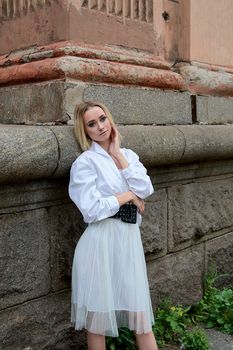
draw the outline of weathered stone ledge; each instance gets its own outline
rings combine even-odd
[[[0,182],[2,183],[22,181],[32,179],[56,177],[60,177],[68,175],[71,164],[80,152],[75,139],[73,131],[73,127],[63,126],[24,126],[0,125]],[[209,160],[228,159],[233,158],[233,125],[198,125],[176,126],[151,126],[129,125],[119,127],[120,131],[123,136],[123,146],[134,149],[139,155],[146,166],[151,167],[168,164],[176,164],[194,162]]]
[[[147,67],[124,63],[112,62],[105,60],[84,58],[80,57],[67,56],[63,57],[48,58],[33,62],[1,68],[0,69],[0,86],[6,86],[14,84],[29,83],[39,81],[55,79],[64,79],[69,78],[83,81],[102,82],[116,84],[132,85],[163,88],[164,89],[182,90],[184,87],[184,80],[180,75],[171,71],[160,69]]]
[[[111,47],[87,45],[82,45],[72,42],[66,42],[56,43],[42,47],[35,46],[9,55],[0,57],[0,86],[33,82],[55,79],[64,79],[67,77],[84,81],[99,82],[104,82],[116,84],[125,84],[154,87],[177,90],[183,89],[183,78],[178,74],[171,71],[171,64],[154,55],[143,53],[139,53],[132,50],[121,50]]]
[[[226,66],[222,66],[214,64],[206,63],[193,60],[189,62],[192,64],[191,65],[208,70],[219,72],[225,72],[233,74],[233,68]]]
[[[190,64],[181,62],[172,67],[170,63],[157,56],[151,54],[134,52],[134,50],[118,49],[114,47],[109,47],[94,45],[84,45],[70,40],[41,47],[33,46],[18,52],[14,52],[7,56],[0,56],[0,86],[44,81],[48,81],[52,79],[64,79],[68,78],[81,80],[87,82],[97,82],[137,86],[186,91],[188,91],[193,94],[198,94],[218,96],[233,96],[233,70],[227,67],[220,67],[194,62]]]
[[[190,92],[194,94],[209,95],[222,96],[226,96],[233,97],[233,76],[232,72],[226,70],[219,67],[219,71],[211,69],[211,67],[205,66],[192,65],[185,63],[178,63],[175,67],[175,71],[179,73],[183,77],[185,81],[185,85]]]
[[[107,61],[131,64],[147,67],[170,70],[172,64],[157,56],[143,52],[139,52],[131,49],[118,49],[113,47],[101,45],[81,44],[74,41],[63,41],[61,42],[53,43],[48,45],[40,46],[35,45],[28,48],[22,49],[7,55],[0,56],[0,67],[3,67],[26,63],[41,60],[47,58],[69,56],[73,56],[85,58],[107,60]]]

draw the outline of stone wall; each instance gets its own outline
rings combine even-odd
[[[131,7],[126,6],[129,2],[114,1],[32,0],[0,0],[0,30],[4,37],[0,44],[0,70],[0,274],[0,350],[37,350],[86,349],[85,333],[74,331],[70,323],[70,279],[72,259],[76,244],[85,227],[80,214],[68,197],[67,190],[70,166],[80,151],[73,134],[73,114],[75,105],[84,99],[96,99],[106,104],[112,112],[123,138],[123,146],[134,149],[148,169],[156,191],[147,201],[145,216],[141,229],[148,270],[153,306],[163,297],[168,296],[176,303],[194,304],[203,294],[203,277],[211,265],[224,275],[218,282],[221,287],[233,282],[233,108],[233,79],[231,66],[219,67],[190,61],[192,56],[186,41],[192,29],[182,31],[192,17],[183,16],[190,12],[190,1],[153,0],[153,17],[151,11],[152,1],[131,1]],[[184,63],[177,54],[183,44]],[[83,24],[94,32],[93,36],[83,29]],[[165,57],[172,57],[173,61],[166,61]]]
[[[195,96],[195,100],[189,93],[140,87],[129,87],[87,83],[67,80],[17,86],[4,87],[0,88],[0,100],[3,107],[0,114],[1,153],[0,160],[2,165],[0,198],[1,248],[0,315],[1,319],[0,334],[3,350],[86,348],[84,332],[74,332],[70,324],[70,279],[72,260],[75,246],[85,227],[78,211],[68,198],[67,191],[69,167],[80,151],[75,142],[72,125],[74,105],[82,99],[97,99],[107,104],[112,111],[123,136],[123,144],[136,150],[147,167],[155,188],[155,193],[147,200],[145,217],[142,226],[142,236],[147,262],[152,301],[155,308],[161,298],[168,296],[176,303],[190,304],[196,302],[202,295],[203,277],[210,266],[216,266],[219,272],[228,274],[219,281],[219,286],[227,285],[233,281],[232,267],[233,263],[232,247],[233,243],[233,145],[231,140],[233,115],[231,98]]]
[[[70,300],[70,274],[73,251],[76,243],[84,227],[80,214],[69,200],[67,196],[67,179],[33,181],[16,185],[7,185],[1,188],[0,193],[1,251],[0,255],[1,265],[0,298],[0,315],[1,320],[0,329],[1,349],[47,349],[57,348],[56,343],[62,344],[64,341],[66,347],[73,343],[82,342],[79,336],[72,334],[69,322],[70,312],[69,308]]]
[[[0,335],[3,349],[61,349],[74,348],[85,349],[84,333],[74,332],[69,322],[70,312],[70,278],[72,259],[75,246],[84,228],[81,216],[76,208],[69,200],[67,194],[68,178],[54,180],[35,180],[13,186],[12,184],[2,186],[0,193],[1,250],[0,313],[1,320]],[[221,272],[229,274],[221,280],[221,285],[226,285],[233,282],[232,268],[233,264],[232,246],[233,242],[233,224],[232,220],[233,206],[233,161],[217,161],[194,164],[158,167],[149,170],[156,192],[147,200],[146,211],[142,228],[142,235],[147,262],[151,294],[154,307],[158,304],[159,299],[169,295],[174,302],[186,304],[194,303],[201,297],[203,276],[212,264]]]

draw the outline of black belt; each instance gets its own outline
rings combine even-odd
[[[123,222],[135,224],[137,221],[137,206],[131,203],[127,203],[123,205],[122,205],[117,213],[113,216],[110,217],[112,218],[121,219]]]

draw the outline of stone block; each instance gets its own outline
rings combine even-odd
[[[67,82],[57,81],[53,81],[42,83],[38,83],[5,87],[0,88],[0,123],[7,124],[16,124],[57,123],[64,123],[73,118],[74,110],[75,106],[82,101],[85,84],[81,83],[71,82],[68,80]]]
[[[191,164],[179,164],[167,166],[153,167],[150,171],[154,178],[154,182],[156,186],[160,186],[165,184],[166,187],[178,182],[186,180],[186,181],[195,178],[196,171],[197,171],[199,167],[199,163],[193,163]]]
[[[55,349],[81,349],[83,350],[87,348],[82,334],[72,331],[70,320],[70,293],[67,291],[51,295],[22,304],[16,307],[1,311],[0,314],[1,321],[0,328],[1,350],[22,350],[31,349],[39,350],[44,349],[48,350]]]
[[[77,83],[78,82],[67,81],[65,84],[65,101],[64,99],[65,112],[68,117],[73,120],[74,118],[74,112],[75,108],[78,103],[82,102],[83,98],[84,90],[86,85],[85,84],[81,82]]]
[[[68,200],[67,191],[68,183],[68,179],[62,178],[57,179],[34,181],[29,181],[25,183],[11,184],[5,185],[0,187],[0,213],[7,212],[12,212],[12,208],[16,211],[22,211],[22,207],[23,208],[27,209],[32,206],[36,206],[41,207],[41,203],[43,203],[43,206],[51,206],[55,202],[61,200]]]
[[[65,288],[70,288],[70,281],[72,264],[75,247],[80,236],[84,232],[85,226],[82,217],[79,211],[75,205],[71,203],[52,207],[48,209],[48,214],[50,218],[51,232],[51,284],[52,290],[57,290]]]
[[[81,152],[81,150],[77,142],[74,132],[74,128],[70,126],[71,127],[55,126],[51,126],[50,128],[54,134],[57,141],[58,146],[59,150],[59,157],[58,164],[53,174],[54,177],[59,177],[63,176],[67,171],[67,167],[70,171],[70,166]]]
[[[196,104],[197,120],[198,122],[202,122],[210,124],[229,123],[233,123],[233,98],[229,97],[229,98],[220,97],[206,96],[197,96],[196,99]]]
[[[169,185],[180,182],[185,181],[187,182],[196,178],[201,178],[205,177],[206,178],[212,176],[217,176],[228,175],[233,173],[233,162],[230,158],[229,160],[211,161],[202,162],[198,163],[184,164],[179,164],[167,166],[153,167],[153,169],[150,169],[150,173],[154,176],[154,182],[157,186],[159,184],[163,184]]]
[[[198,177],[219,176],[224,175],[228,175],[233,173],[233,160],[231,159],[227,160],[213,161],[206,162],[202,162],[200,163],[198,168],[195,173],[195,176]]]
[[[167,164],[171,164],[178,163],[181,159],[185,149],[185,139],[182,133],[174,126],[129,125],[127,126],[119,126],[119,131],[123,138],[122,141],[122,146],[128,148],[133,149],[139,156],[145,166],[149,167],[153,167],[156,165]]]
[[[48,128],[37,126],[21,126],[5,125],[7,126],[0,125],[0,159],[1,167],[0,174],[1,182],[12,182],[14,183],[19,180],[24,181],[29,178],[38,178],[51,176],[57,168],[59,159],[59,146],[53,132]]]
[[[187,93],[173,92],[154,89],[131,87],[117,87],[91,84],[85,88],[84,99],[90,99],[99,101],[103,103],[108,107],[117,123],[122,124],[192,124],[191,104],[190,95]]]
[[[189,241],[190,244],[212,233],[217,233],[225,228],[229,230],[233,223],[233,182],[232,178],[222,180],[218,180],[210,182],[199,182],[173,186],[168,189],[169,213],[169,249],[172,250],[182,243]]]
[[[194,161],[207,161],[221,159],[233,159],[233,140],[232,135],[233,125],[179,125],[175,127],[184,135],[185,141],[185,148],[183,153],[180,162],[186,162],[190,163]]]
[[[170,298],[173,303],[180,303],[184,305],[188,305],[197,302],[202,296],[202,283],[204,268],[204,245],[202,244],[171,254],[169,254],[156,260],[148,262],[147,268],[149,283],[151,291],[151,296],[154,307],[158,305],[159,301],[167,297]]]
[[[142,237],[144,249],[145,253],[159,253],[166,250],[167,244],[167,197],[165,188],[160,190],[155,190],[155,193],[147,199],[146,204],[146,208],[143,217],[143,222],[141,228]]]
[[[226,234],[206,242],[205,244],[206,246],[205,252],[206,256],[205,258],[206,262],[206,273],[210,269],[215,268],[218,273],[223,275],[217,281],[217,286],[219,287],[228,286],[233,284],[233,232]]]
[[[0,253],[0,277],[0,309],[8,307],[45,294],[50,290],[50,275],[49,256],[50,250],[49,243],[48,220],[47,214],[45,209],[38,209],[19,213],[15,213],[4,215],[0,215],[0,225],[1,229],[0,236],[0,244],[1,248]]]
[[[59,81],[53,81],[55,82],[50,82],[34,84],[30,84],[6,87],[2,87],[0,90],[0,122],[10,124],[34,124],[38,122],[42,123],[54,121],[66,121],[68,117],[63,114],[64,87],[64,83]]]

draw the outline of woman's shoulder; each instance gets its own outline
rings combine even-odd
[[[75,167],[76,167],[83,164],[89,164],[91,159],[93,158],[93,152],[89,150],[87,150],[83,152],[77,156],[77,157],[72,164],[72,168]]]

